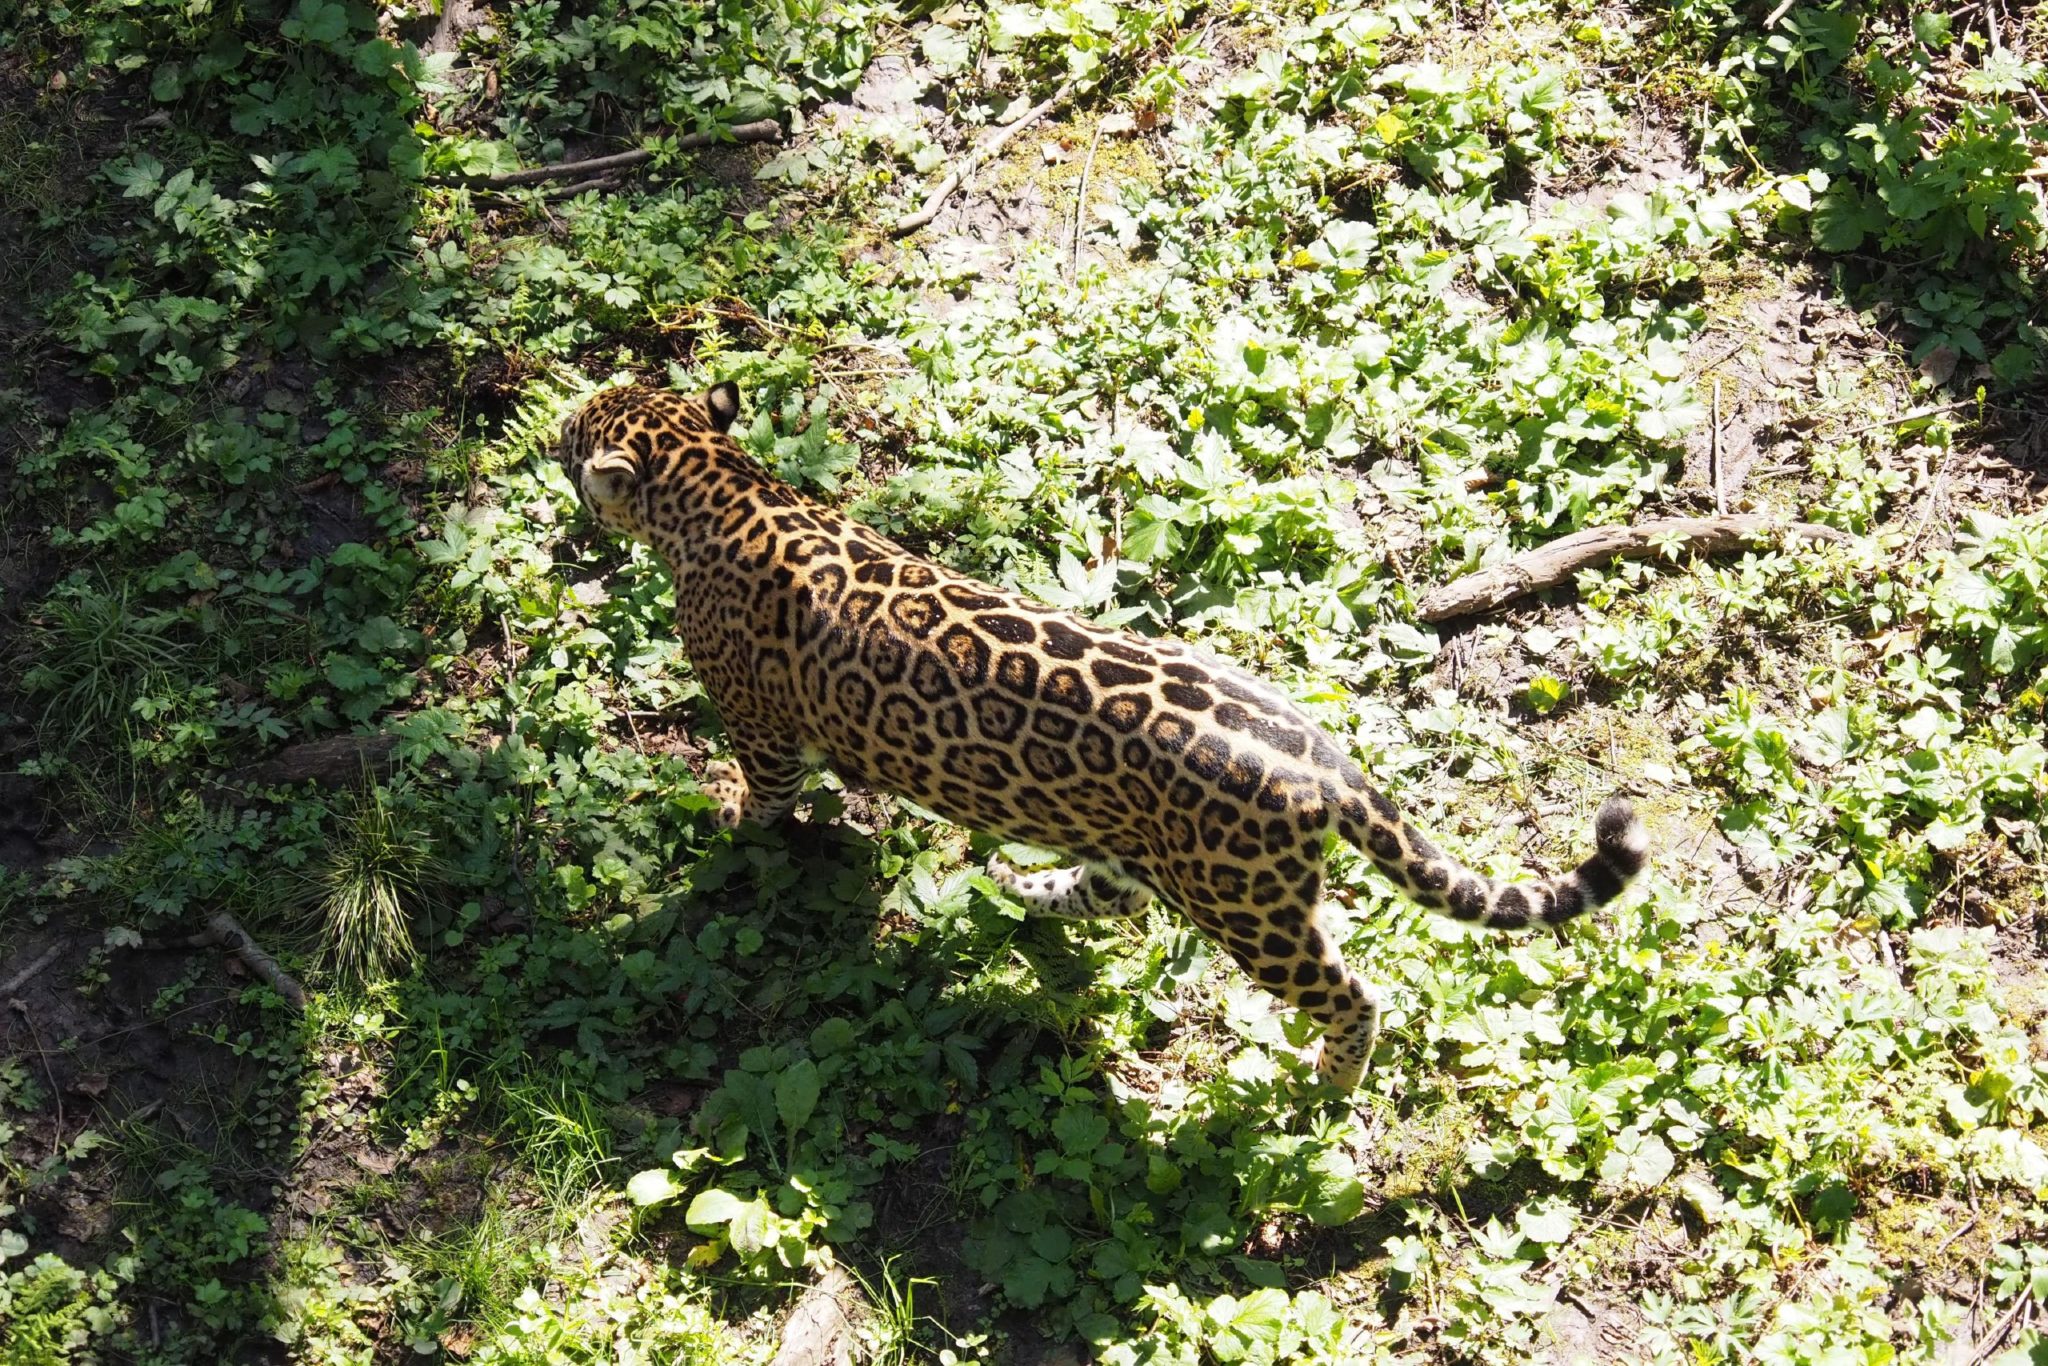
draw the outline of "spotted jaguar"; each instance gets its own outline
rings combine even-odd
[[[768,474],[729,436],[741,399],[729,382],[696,397],[638,385],[599,392],[564,421],[556,453],[580,499],[604,528],[650,545],[673,571],[680,640],[724,724],[734,761],[711,766],[702,783],[721,826],[775,823],[790,811],[812,770],[827,765],[846,782],[900,794],[967,828],[1065,852],[1072,866],[1026,874],[994,859],[990,875],[1032,913],[1064,917],[1135,917],[1157,896],[1187,916],[1262,986],[1323,1024],[1317,1072],[1339,1089],[1356,1086],[1375,1046],[1381,998],[1344,960],[1320,913],[1327,842],[1333,833],[1359,849],[1416,904],[1463,921],[1504,929],[1563,922],[1614,899],[1647,862],[1648,837],[1627,800],[1610,796],[1594,818],[1595,852],[1568,874],[1515,885],[1472,872],[1444,854],[1375,788],[1347,752],[1273,686],[1184,644],[1105,627],[934,564]]]

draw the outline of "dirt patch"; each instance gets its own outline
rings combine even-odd
[[[237,1200],[260,1210],[268,1191],[249,1164],[249,1135],[235,1130],[236,1119],[261,1105],[259,1093],[270,1080],[265,1059],[210,1036],[219,1027],[229,1039],[241,1011],[234,964],[216,952],[104,949],[77,931],[19,935],[0,958],[0,983],[13,983],[0,1002],[0,1050],[38,1101],[11,1115],[10,1158],[24,1170],[40,1169],[43,1176],[16,1193],[31,1234],[31,1252],[52,1251],[75,1262],[108,1252],[120,1229],[116,1199],[124,1174],[106,1162],[85,1159],[84,1135],[153,1129],[179,1148],[206,1154],[238,1154],[215,1166]],[[75,1155],[53,1169],[48,1164],[64,1153]]]
[[[369,518],[357,490],[336,478],[331,482],[315,481],[302,492],[301,504],[305,517],[305,529],[297,546],[306,560],[327,558],[344,544],[368,543],[378,538],[377,524]]]
[[[1804,472],[1799,438],[1817,423],[1826,404],[1822,389],[1838,391],[1882,361],[1884,340],[1805,267],[1774,272],[1754,270],[1748,278],[1732,282],[1735,294],[1693,346],[1689,375],[1707,415],[1687,436],[1680,487],[1694,492],[1706,506],[1719,497],[1731,512],[1744,508],[1744,489],[1762,474]]]
[[[1626,195],[1646,196],[1660,187],[1697,188],[1704,184],[1703,174],[1691,156],[1688,138],[1681,130],[1663,121],[1654,110],[1638,109],[1627,134],[1602,157],[1576,169],[1560,183],[1535,185],[1529,197],[1531,215],[1583,216],[1600,214],[1613,202]]]
[[[1632,1307],[1568,1292],[1544,1320],[1538,1333],[1542,1344],[1534,1360],[1559,1366],[1589,1366],[1634,1358],[1646,1348],[1640,1336],[1641,1317]]]

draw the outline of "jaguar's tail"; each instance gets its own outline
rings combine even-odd
[[[1496,928],[1523,928],[1535,923],[1558,924],[1615,899],[1648,862],[1649,835],[1628,801],[1618,795],[1607,798],[1595,818],[1595,853],[1570,872],[1545,880],[1521,883],[1501,882],[1469,870],[1443,854],[1380,792],[1368,787],[1359,796],[1347,796],[1339,810],[1338,828],[1343,837],[1368,856],[1379,870],[1421,906],[1456,919]]]

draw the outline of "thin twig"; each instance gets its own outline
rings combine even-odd
[[[1080,178],[1072,226],[1070,260],[1068,274],[1070,279],[1077,277],[1088,188],[1092,169],[1103,133],[1105,117],[1098,119],[1083,166]]]
[[[1764,21],[1763,31],[1767,33],[1775,27],[1793,5],[1794,0],[1781,0],[1781,2]]]
[[[52,1135],[51,1155],[54,1159],[61,1150],[65,1124],[62,1094],[48,1061],[48,1052],[42,1043],[32,1017],[26,1006],[16,1001],[13,1006],[20,1015],[33,1043],[55,1106],[55,1125]]]
[[[931,222],[950,197],[973,171],[1000,152],[1017,134],[1036,122],[1054,107],[1067,99],[1074,89],[1071,82],[1064,84],[1049,97],[985,139],[970,152],[961,166],[950,172],[928,195],[919,209],[899,220],[890,231],[892,237],[908,236]]]
[[[586,177],[635,167],[653,159],[656,153],[653,149],[640,148],[606,156],[487,175],[462,175],[430,177],[427,184],[464,186],[476,189],[494,189],[526,185],[579,176]],[[711,132],[681,135],[668,144],[670,150],[683,151],[730,143],[752,143],[780,141],[783,131],[775,120],[762,120]]]
[[[1874,431],[1944,414],[1973,406],[1978,402],[1974,397],[1935,407],[1920,409],[1896,416],[1860,425],[1841,433],[1841,440]]]
[[[1970,1359],[1967,1366],[1978,1366],[1994,1353],[2010,1332],[2016,1319],[2032,1303],[2032,1294],[2030,1290],[2022,1293],[2015,1301],[2012,1307],[1994,1326],[1990,1334],[1978,1347]]]
[[[27,966],[0,986],[0,998],[5,998],[29,980],[45,969],[61,955],[64,945],[60,943],[51,946]]]
[[[1973,1215],[1963,1225],[1941,1242],[1925,1261],[1925,1265],[1933,1265],[1949,1247],[1972,1230],[1978,1223],[1978,1217]]]
[[[1713,380],[1712,393],[1713,412],[1710,439],[1710,470],[1716,513],[1725,516],[1727,511],[1721,460],[1722,434],[1721,385],[1717,375]]]

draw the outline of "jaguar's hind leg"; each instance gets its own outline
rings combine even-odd
[[[1141,915],[1153,898],[1150,890],[1100,864],[1085,864],[1031,873],[1020,872],[995,856],[988,863],[988,874],[1009,894],[1025,904],[1030,914],[1068,919],[1125,918]]]
[[[1254,980],[1287,1003],[1305,1011],[1325,1027],[1316,1067],[1321,1078],[1341,1090],[1353,1089],[1361,1079],[1376,1042],[1380,1010],[1380,994],[1349,967],[1319,918],[1321,879],[1312,878],[1290,888],[1263,873],[1252,880],[1252,909],[1235,908],[1198,917]]]

